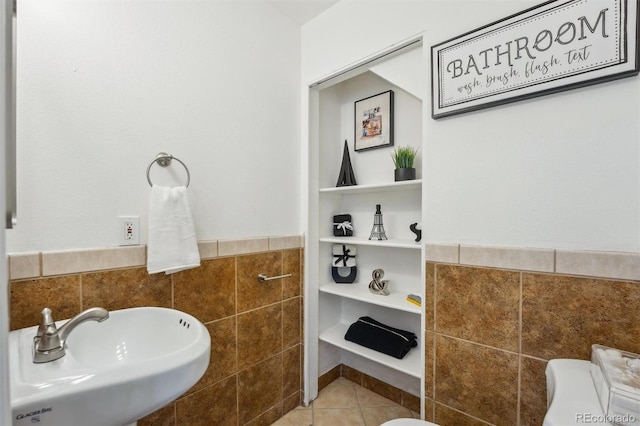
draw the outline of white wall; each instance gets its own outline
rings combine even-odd
[[[572,248],[587,250],[640,251],[640,77],[634,77],[439,120],[427,119],[423,164],[424,194],[427,222],[422,226],[425,242],[474,244],[519,247]],[[523,10],[539,3],[528,1],[380,1],[364,3],[357,1],[344,0],[302,28],[302,75],[304,83],[310,83],[360,59],[417,34],[424,33],[425,52],[428,56],[430,46]],[[431,116],[429,94],[425,102],[424,113]]]
[[[180,158],[191,170],[190,192],[198,240],[300,234],[300,88],[300,28],[262,0],[229,1],[209,0],[35,0],[20,2],[18,44],[18,228],[7,233],[7,252],[67,249],[118,245],[117,215],[140,215],[142,243],[145,243],[149,188],[145,174],[147,166],[161,150]],[[183,184],[184,172],[176,162],[169,171],[152,166],[152,181],[164,185]]]
[[[0,5],[0,69],[2,73],[0,80],[0,91],[2,98],[0,102],[0,162],[3,166],[2,171],[6,163],[6,154],[5,145],[7,141],[8,117],[6,113],[9,109],[11,102],[6,101],[11,98],[7,96],[9,89],[5,71],[8,65],[8,60],[11,56],[12,46],[12,10],[11,1],[5,0]],[[8,285],[7,262],[0,262],[0,424],[11,424],[10,408],[8,350],[7,352],[8,342],[9,318],[8,311]],[[6,175],[3,171],[0,175],[0,211],[6,213],[5,196]],[[3,231],[0,235],[0,255],[5,259],[5,235]]]

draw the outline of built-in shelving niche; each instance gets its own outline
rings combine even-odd
[[[422,96],[427,79],[424,65],[421,39],[417,38],[389,49],[388,55],[364,60],[362,66],[355,66],[337,76],[309,89],[309,177],[309,223],[306,246],[305,341],[305,402],[313,400],[317,395],[317,378],[342,363],[424,399],[424,309],[406,301],[407,294],[414,293],[424,297],[425,270],[424,243],[415,241],[415,234],[408,229],[411,223],[423,223],[422,192],[422,161],[424,112]],[[394,146],[354,153],[354,102],[390,89],[394,91]],[[349,325],[365,314],[394,327],[413,331],[418,337],[418,345],[402,361],[344,340]],[[335,284],[331,278],[332,244],[356,244],[359,275],[355,284]],[[409,145],[419,148],[416,181],[394,182],[393,165],[391,153],[395,147]],[[345,140],[347,140],[358,186],[335,188],[340,169]],[[372,270],[381,267],[390,283],[391,296],[372,295],[368,290]],[[332,233],[333,214],[350,213],[353,219],[354,237],[334,237]],[[369,241],[376,204],[381,204],[385,228],[389,241]]]

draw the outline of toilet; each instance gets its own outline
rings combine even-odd
[[[410,418],[400,418],[398,419],[394,419],[386,422],[379,426],[438,426],[438,425],[423,420]]]
[[[571,359],[555,359],[548,362],[546,370],[547,396],[547,412],[544,418],[543,426],[575,426],[588,424],[590,426],[615,426],[611,423],[606,422],[606,417],[602,410],[590,372],[590,361]],[[380,426],[438,426],[432,423],[417,419],[396,419],[385,422]]]
[[[567,359],[555,359],[548,362],[546,370],[547,390],[547,412],[543,422],[543,426],[570,426],[574,425],[605,426],[613,426],[604,414],[590,373],[590,362],[585,360]],[[639,424],[633,421],[634,425]]]

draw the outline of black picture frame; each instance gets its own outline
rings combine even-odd
[[[356,152],[391,146],[393,146],[394,132],[394,94],[393,90],[388,90],[359,100],[354,102],[354,150]]]
[[[432,118],[436,119],[544,95],[637,75],[639,71],[639,0],[551,0],[431,47]]]

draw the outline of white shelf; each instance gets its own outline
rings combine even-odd
[[[313,290],[308,295],[309,315],[318,318],[309,326],[308,363],[310,376],[304,385],[309,398],[315,397],[318,377],[345,361],[355,369],[383,380],[391,385],[412,393],[419,392],[424,398],[424,390],[420,384],[424,372],[423,351],[424,325],[423,308],[405,300],[409,293],[424,295],[424,240],[417,242],[409,224],[426,222],[423,207],[423,179],[393,182],[393,165],[384,150],[354,156],[359,185],[334,187],[344,149],[344,135],[353,131],[353,102],[361,98],[364,87],[371,93],[379,93],[391,87],[395,90],[394,111],[404,119],[395,126],[409,145],[421,150],[424,146],[425,105],[421,99],[395,85],[394,81],[420,83],[420,78],[414,79],[414,74],[406,72],[405,62],[387,57],[377,71],[367,72],[369,65],[358,68],[358,72],[310,91],[310,114],[317,115],[309,129],[309,160],[308,235],[309,283]],[[344,336],[352,322],[362,315],[369,315],[418,334],[418,347],[414,348],[401,360],[345,340]],[[358,273],[382,267],[392,277],[389,297],[370,293],[367,285],[370,278],[354,284],[338,284],[333,282],[329,266],[334,262],[330,244],[345,244],[357,247]],[[387,231],[392,238],[388,240],[368,240],[373,210],[378,203],[382,206]],[[349,213],[357,226],[352,237],[335,237],[332,231],[333,215]],[[424,175],[424,164],[420,164],[417,171],[420,178]],[[411,53],[419,60],[423,49]]]
[[[390,295],[386,296],[373,294],[369,290],[367,285],[361,284],[345,284],[327,283],[320,286],[319,289],[322,292],[331,294],[385,307],[417,314],[421,314],[421,307],[413,304],[406,300],[407,293],[395,291],[391,290]]]
[[[421,351],[420,346],[411,349],[403,359],[399,359],[367,348],[344,339],[344,337],[350,325],[346,323],[339,323],[320,333],[319,339],[342,349],[358,355],[362,357],[376,362],[401,372],[417,378],[421,378]]]
[[[372,246],[392,248],[398,248],[415,249],[420,250],[422,246],[422,242],[416,242],[413,240],[401,240],[397,239],[379,240],[369,240],[365,237],[322,237],[319,241],[338,244],[349,244],[367,246]]]
[[[319,193],[348,194],[392,191],[411,190],[420,190],[422,183],[421,179],[416,180],[395,182],[377,184],[355,185],[351,186],[335,187],[321,188]]]

